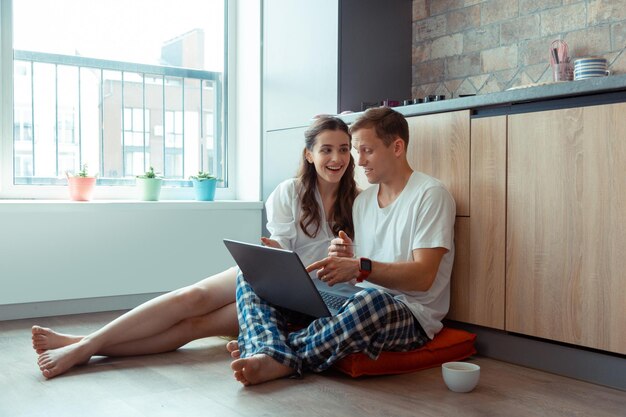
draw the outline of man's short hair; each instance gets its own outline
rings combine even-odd
[[[408,150],[409,138],[409,131],[408,124],[404,116],[398,112],[388,107],[378,107],[369,109],[351,125],[350,130],[351,134],[359,130],[364,129],[374,128],[377,136],[382,140],[385,146],[389,147],[396,138],[400,137],[405,143],[405,146]]]

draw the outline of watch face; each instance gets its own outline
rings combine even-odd
[[[371,271],[372,269],[372,261],[369,259],[365,258],[361,258],[360,261],[360,270],[365,271]]]

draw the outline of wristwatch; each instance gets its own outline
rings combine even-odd
[[[363,257],[360,258],[359,276],[356,278],[356,282],[358,283],[362,282],[367,279],[370,274],[372,270],[372,262],[370,259]]]

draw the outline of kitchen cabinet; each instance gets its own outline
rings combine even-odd
[[[455,112],[407,117],[410,138],[406,156],[412,169],[425,173],[439,179],[450,192],[455,200],[457,213],[455,224],[455,257],[451,280],[451,308],[448,318],[471,323],[474,316],[469,312],[477,305],[469,298],[477,295],[470,288],[473,284],[470,277],[470,179],[470,113],[466,110]],[[370,186],[361,168],[355,171],[356,181],[360,188],[364,189]],[[358,156],[354,150],[353,155],[358,162]]]
[[[407,158],[412,168],[417,171],[423,172],[440,180],[451,193],[456,203],[457,216],[455,224],[455,258],[451,280],[451,309],[448,317],[459,321],[471,322],[474,316],[472,312],[477,304],[470,298],[477,295],[472,289],[474,283],[471,277],[470,257],[471,251],[470,181],[470,115],[468,110],[461,111],[412,117],[407,118],[410,136]]]
[[[468,323],[622,354],[626,354],[626,275],[626,232],[626,174],[626,103],[619,103],[471,119],[471,128],[469,217],[458,218],[456,228],[457,252],[451,285],[451,307],[448,318]]]
[[[473,324],[504,330],[505,274],[505,206],[506,184],[506,116],[471,119],[470,186],[470,218],[458,218],[456,233],[456,257],[451,284],[451,305],[448,318]],[[468,225],[459,224],[461,220]]]
[[[626,163],[626,102],[549,110],[494,116],[471,115],[467,110],[407,117],[410,129],[410,144],[407,154],[411,167],[440,179],[451,192],[457,204],[455,231],[456,256],[451,281],[451,303],[448,319],[530,336],[626,355]]]
[[[626,226],[626,101],[626,74],[588,82],[552,84],[548,87],[507,92],[468,99],[467,107],[472,105],[470,127],[469,212],[464,212],[463,192],[453,192],[460,210],[455,227],[456,254],[451,285],[451,303],[448,319],[622,355],[626,354]],[[428,112],[436,110],[421,105],[403,109],[408,118],[426,124],[431,115],[412,115],[408,112]],[[451,99],[441,111],[455,111],[467,104]],[[416,123],[410,139],[414,142],[432,133],[422,133]],[[412,166],[428,172],[427,161]],[[452,191],[451,183],[459,179],[444,181]],[[464,169],[457,174],[463,179]]]
[[[455,260],[451,280],[451,300],[448,318],[464,322],[500,329],[504,329],[504,270],[505,212],[506,116],[496,118],[472,119],[470,124],[469,110],[408,118],[411,136],[408,157],[412,167],[440,179],[453,195],[457,206],[457,217],[455,227]]]
[[[507,182],[506,293],[506,330],[529,335],[618,353],[626,355],[626,232],[626,120],[626,104],[621,103],[512,115],[508,119]]]

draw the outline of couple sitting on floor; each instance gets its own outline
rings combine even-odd
[[[87,336],[68,335],[33,325],[33,346],[39,355],[38,364],[45,378],[52,378],[89,359],[94,355],[124,356],[172,351],[194,339],[218,335],[238,335],[238,339],[227,344],[233,360],[234,377],[244,385],[256,384],[306,371],[320,372],[351,353],[361,352],[375,359],[383,351],[406,351],[415,349],[434,337],[442,327],[441,321],[448,311],[450,294],[449,286],[454,254],[453,237],[455,206],[452,197],[438,180],[411,169],[407,160],[409,134],[407,121],[401,114],[387,107],[367,110],[349,129],[343,121],[334,117],[320,117],[305,133],[305,147],[298,176],[279,185],[266,202],[270,238],[260,238],[265,245],[296,251],[309,271],[317,270],[318,278],[331,285],[341,282],[352,282],[364,289],[350,298],[337,315],[313,320],[304,328],[294,331],[288,328],[284,311],[266,302],[256,295],[237,268],[232,268],[187,287],[163,295],[141,305]],[[354,163],[351,153],[351,140],[358,153],[358,162],[372,186],[359,193],[354,178]]]

